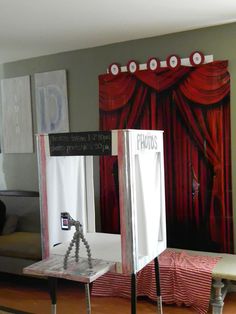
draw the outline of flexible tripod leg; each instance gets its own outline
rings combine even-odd
[[[80,242],[80,236],[78,232],[77,236],[75,246],[76,244],[75,249],[75,259],[77,263],[79,260],[79,256]]]
[[[77,232],[75,232],[73,238],[70,243],[66,253],[64,257],[64,261],[63,268],[66,269],[67,269],[68,258],[71,251],[75,242],[76,242]]]
[[[87,252],[88,260],[89,268],[93,268],[92,267],[91,252],[90,247],[87,241],[82,233],[81,232],[81,237],[84,244],[86,248]]]

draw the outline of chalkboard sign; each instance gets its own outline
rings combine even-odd
[[[107,131],[94,131],[92,132],[65,133],[49,134],[49,138],[50,154],[52,156],[77,156],[79,155],[86,156],[93,155],[91,156],[104,155],[111,155],[111,132]]]

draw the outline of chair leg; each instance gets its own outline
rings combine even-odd
[[[132,274],[131,277],[131,314],[136,314],[137,297],[136,292],[136,274]]]
[[[157,301],[157,313],[159,314],[163,314],[162,304],[161,289],[160,284],[160,280],[159,263],[158,258],[157,256],[154,260],[155,268],[156,287]]]
[[[89,314],[91,313],[91,307],[90,294],[90,290],[89,283],[87,283],[85,284],[85,288],[86,304],[86,313]]]
[[[48,277],[49,289],[50,296],[51,300],[51,314],[56,314],[57,295],[57,278],[52,277]]]

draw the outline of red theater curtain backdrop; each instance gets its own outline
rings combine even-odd
[[[99,75],[99,82],[100,130],[107,130],[124,128],[147,129],[164,129],[166,206],[168,246],[173,247],[223,252],[233,252],[233,241],[231,187],[230,118],[230,76],[227,69],[227,61],[218,61],[196,67],[187,67],[183,66],[174,71],[167,68],[161,68],[157,73],[146,70],[133,73],[121,73],[116,76],[111,74]],[[117,194],[116,157],[102,157],[100,161],[101,219],[103,232],[119,233],[119,206]]]

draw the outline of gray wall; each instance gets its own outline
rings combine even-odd
[[[232,160],[233,198],[234,204],[236,201],[236,192],[234,189],[236,182],[236,123],[232,123],[236,120],[236,91],[235,87],[236,77],[236,23],[231,24],[162,36],[151,38],[132,41],[100,47],[75,51],[36,58],[5,64],[0,67],[0,78],[6,78],[27,75],[32,75],[32,92],[34,123],[35,122],[35,106],[33,73],[62,69],[67,69],[68,77],[69,113],[71,131],[79,131],[94,130],[98,129],[98,120],[99,116],[98,107],[98,75],[104,73],[109,64],[116,61],[124,65],[131,59],[135,59],[141,63],[145,63],[149,57],[154,56],[158,57],[163,60],[170,54],[174,53],[182,57],[188,57],[190,53],[196,50],[200,50],[205,54],[213,54],[215,60],[229,60],[229,68],[231,75],[231,112]],[[5,185],[5,188],[12,189],[18,188],[25,189],[37,189],[37,166],[35,154],[0,154],[0,189]],[[37,125],[34,124],[35,131]]]

